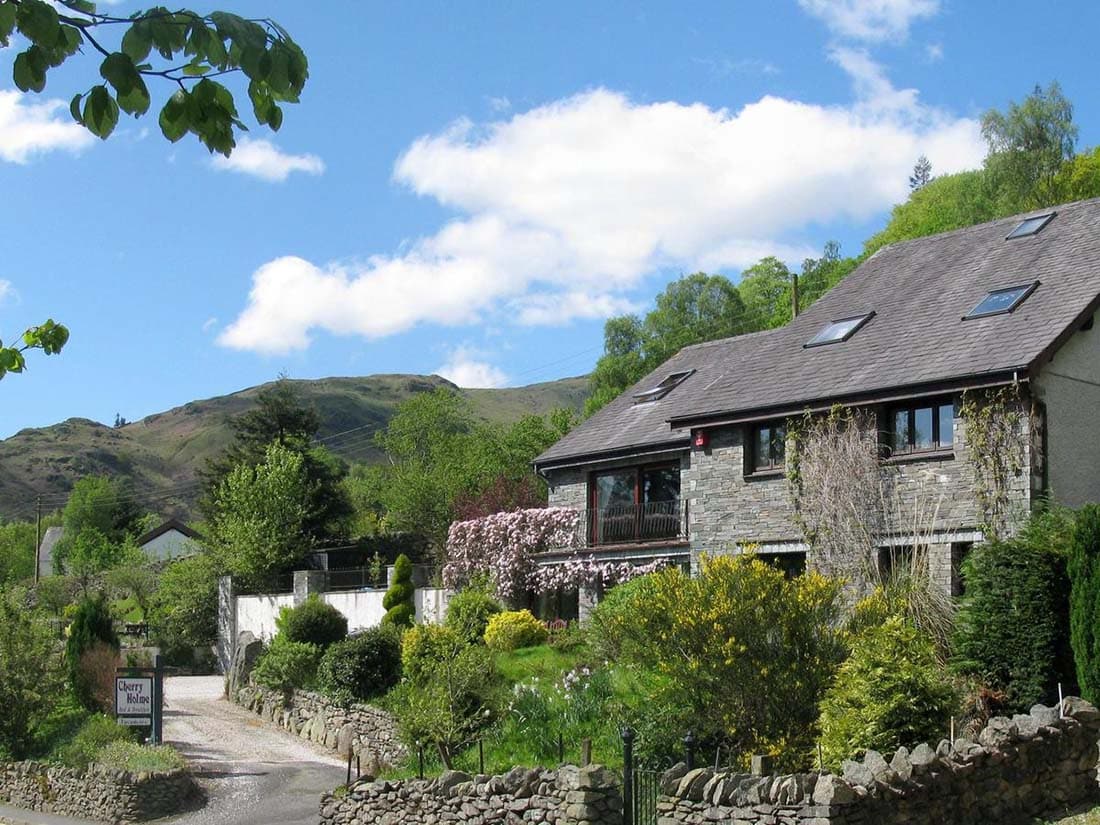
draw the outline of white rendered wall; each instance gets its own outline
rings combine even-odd
[[[150,559],[161,560],[199,553],[201,549],[197,542],[177,530],[172,529],[144,544],[141,549]]]
[[[236,630],[238,634],[247,631],[266,642],[270,641],[276,633],[275,621],[282,607],[293,606],[293,594],[240,596],[236,600]]]

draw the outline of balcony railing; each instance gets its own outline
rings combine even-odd
[[[582,511],[578,524],[578,546],[585,547],[676,541],[687,541],[687,502],[679,500],[632,505],[618,505]]]

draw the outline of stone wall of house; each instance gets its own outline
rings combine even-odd
[[[108,822],[143,822],[177,813],[191,806],[199,797],[200,792],[188,771],[137,773],[117,771],[94,765],[84,771],[39,762],[0,762],[0,801],[23,809]]]
[[[428,823],[459,822],[469,825],[486,825],[490,823],[552,823],[556,825],[621,825],[623,808],[619,777],[605,768],[593,765],[582,768],[567,765],[555,770],[516,768],[504,775],[488,776],[449,771],[434,780],[376,781],[366,778],[355,783],[342,795],[324,795],[321,802],[320,825],[424,825]]]
[[[344,707],[321,695],[310,691],[296,690],[288,696],[256,685],[248,685],[237,689],[232,698],[238,704],[303,739],[336,751],[342,756],[358,755],[362,769],[376,772],[383,766],[400,764],[408,755],[400,740],[396,720],[384,710],[365,704],[357,703]]]
[[[869,750],[860,761],[844,762],[843,775],[800,774],[762,777],[678,766],[662,776],[658,810],[658,825],[877,825],[1020,825],[1058,814],[1080,803],[1098,799],[1097,767],[1100,711],[1081,699],[1066,699],[1064,719],[1056,709],[1036,705],[1028,715],[992,718],[976,740],[942,741],[936,749],[924,743],[909,751],[903,748],[888,758]]]

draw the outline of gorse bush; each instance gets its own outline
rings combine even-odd
[[[309,595],[304,602],[294,607],[283,607],[276,622],[279,635],[289,641],[313,644],[322,649],[347,637],[348,629],[347,619],[340,611],[325,602],[315,593]]]
[[[402,651],[399,633],[395,627],[383,625],[334,644],[324,652],[317,674],[317,682],[322,691],[340,702],[365,701],[385,694],[400,680]]]
[[[262,654],[253,672],[252,677],[256,683],[274,690],[289,692],[297,688],[306,688],[312,686],[321,659],[322,651],[318,646],[310,643],[289,641],[280,636],[276,636],[269,648]]]
[[[401,663],[403,676],[414,681],[423,681],[430,678],[435,668],[442,662],[457,656],[469,643],[450,626],[430,625],[417,625],[405,631],[401,641]]]
[[[1100,505],[1087,505],[1078,513],[1067,567],[1071,583],[1070,608],[1070,631],[1077,678],[1082,696],[1095,704],[1100,700]]]
[[[502,612],[492,616],[488,623],[484,636],[485,643],[493,650],[510,651],[544,644],[548,637],[548,629],[528,610]]]
[[[955,636],[955,667],[961,672],[975,675],[989,687],[1004,694],[1007,708],[1025,712],[1031,705],[1055,698],[1058,682],[1072,680],[1067,654],[1069,582],[1066,575],[1064,554],[1068,544],[1065,515],[1057,512],[1036,516],[1026,529],[1009,542],[991,542],[973,549],[962,566],[966,590],[957,613]]]
[[[412,581],[412,564],[410,560],[405,554],[401,554],[395,559],[393,581],[383,599],[383,606],[387,611],[382,620],[384,624],[389,624],[399,628],[412,626],[416,619],[415,602],[415,587]]]
[[[835,680],[821,702],[821,745],[826,766],[836,770],[842,761],[866,749],[888,753],[900,746],[911,747],[922,742],[936,742],[942,737],[958,698],[938,663],[932,642],[904,619],[894,615],[878,626],[868,628],[854,640],[851,655],[840,667]]]
[[[614,587],[601,599],[590,616],[586,629],[586,635],[589,645],[600,655],[610,660],[618,659],[627,645],[636,638],[636,629],[634,625],[636,619],[635,600],[638,595],[653,585],[654,575],[640,577]]]
[[[481,643],[490,620],[495,615],[503,611],[503,606],[483,587],[469,586],[452,597],[447,607],[446,625],[457,633],[470,644]]]

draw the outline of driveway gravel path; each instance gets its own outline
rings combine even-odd
[[[163,821],[177,825],[314,825],[318,820],[320,795],[345,781],[345,766],[337,757],[262,721],[256,716],[223,699],[223,678],[215,677],[173,677],[166,680],[165,740],[177,748],[187,759],[209,799],[205,808]]]

